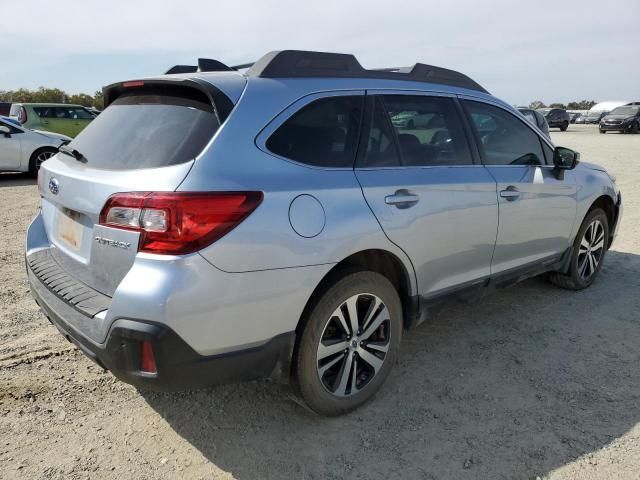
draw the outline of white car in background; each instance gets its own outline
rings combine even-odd
[[[56,153],[61,145],[71,142],[71,138],[57,133],[36,131],[20,126],[9,120],[0,117],[0,171],[7,171],[28,172],[35,177],[41,164]]]

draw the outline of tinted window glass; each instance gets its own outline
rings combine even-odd
[[[57,118],[70,119],[87,119],[89,120],[95,118],[88,111],[82,108],[78,107],[57,107],[55,110]]]
[[[382,97],[374,97],[374,107],[372,111],[368,136],[366,145],[365,162],[365,167],[379,167],[400,166],[399,156],[394,137],[394,132],[383,104]]]
[[[473,164],[472,159],[467,143],[462,124],[453,100],[447,98],[437,97],[401,95],[386,95],[383,100],[387,112],[395,129],[400,153],[401,163],[405,166],[433,166],[464,165]]]
[[[76,149],[86,157],[90,167],[121,170],[159,167],[186,162],[195,158],[203,149],[219,127],[219,123],[211,105],[197,100],[174,96],[154,94],[139,94],[119,97],[82,131],[70,144],[70,148]]]
[[[480,141],[485,164],[490,165],[540,165],[545,163],[541,143],[537,135],[521,121],[513,115],[500,108],[482,103],[470,101],[465,101],[466,108],[469,112]]]
[[[59,118],[59,113],[56,108],[57,107],[33,107],[34,112],[41,118]]]
[[[283,157],[313,166],[332,167],[352,167],[356,152],[363,101],[363,96],[337,96],[316,100],[307,105],[293,115],[273,133],[266,143],[267,148],[272,152]]]

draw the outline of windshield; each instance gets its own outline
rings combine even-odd
[[[195,99],[159,94],[134,94],[120,97],[98,116],[69,144],[69,148],[79,151],[86,158],[88,167],[121,170],[160,167],[182,163],[192,160],[199,154],[213,136],[220,125],[211,105]]]
[[[613,110],[610,114],[611,115],[617,115],[632,116],[636,114],[640,109],[640,106],[622,106],[624,107],[619,107]]]

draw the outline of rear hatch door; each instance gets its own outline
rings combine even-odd
[[[180,85],[131,82],[132,88],[119,88],[117,98],[111,98],[111,104],[61,152],[43,164],[40,174],[40,187],[44,225],[52,247],[51,253],[62,268],[78,280],[106,295],[112,296],[119,283],[129,270],[137,253],[139,233],[99,225],[99,214],[110,195],[121,192],[174,191],[186,177],[195,159],[205,148],[221,124],[221,120],[212,97],[200,88],[190,88],[181,80]]]

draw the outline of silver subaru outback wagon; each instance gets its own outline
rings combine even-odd
[[[335,415],[354,409],[378,392],[397,359],[403,333],[423,322],[429,307],[445,298],[508,285],[544,272],[559,287],[576,290],[588,287],[597,276],[620,222],[623,203],[615,181],[603,168],[579,160],[578,152],[557,147],[520,114],[462,73],[422,64],[400,69],[365,70],[352,55],[296,51],[270,52],[247,70],[202,58],[197,66],[176,66],[162,76],[114,84],[104,88],[106,110],[40,169],[41,210],[28,229],[26,252],[28,276],[34,297],[49,320],[86,355],[124,381],[143,388],[173,390],[268,377],[290,381],[309,406],[320,414]]]

